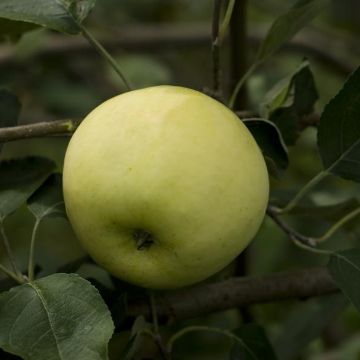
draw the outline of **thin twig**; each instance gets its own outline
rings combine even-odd
[[[249,30],[247,24],[248,20],[247,16],[248,2],[247,0],[237,0],[234,4],[230,22],[230,34],[229,38],[230,46],[230,55],[229,53],[230,67],[229,90],[232,91],[236,86],[238,79],[242,78],[247,71],[249,64],[249,33],[248,35]],[[248,96],[246,87],[244,85],[234,99],[233,107],[238,110],[247,108],[248,102]]]
[[[247,16],[248,2],[247,0],[237,0],[232,5],[230,0],[228,6],[233,6],[231,14],[227,14],[230,16],[229,23],[230,27],[229,32],[229,45],[230,49],[229,58],[229,89],[232,90],[236,82],[236,80],[243,76],[247,69],[248,63],[248,55],[247,24],[248,20]],[[237,257],[234,263],[234,276],[246,276],[248,272],[249,253],[246,249]],[[244,87],[237,97],[235,107],[238,109],[246,109],[248,105],[247,89]],[[248,306],[243,306],[238,309],[243,322],[248,323],[255,321],[253,315]]]
[[[268,206],[267,213],[280,228],[293,240],[297,240],[308,246],[312,247],[316,247],[316,243],[314,239],[310,237],[305,236],[296,231],[278,216],[279,214],[278,209],[272,206]]]
[[[322,255],[328,256],[332,254],[332,251],[320,249],[316,248],[317,243],[317,239],[312,237],[304,236],[306,235],[301,234],[288,225],[285,221],[283,221],[280,217],[279,209],[270,205],[267,210],[267,213],[273,220],[289,237],[294,243],[296,245],[299,247],[317,254]]]
[[[72,134],[78,126],[80,122],[72,120],[60,120],[56,121],[42,122],[26,125],[11,127],[0,128],[0,142],[15,141],[15,140],[31,138],[42,137],[54,135]]]
[[[27,125],[23,125],[11,127],[0,128],[0,143],[3,142],[14,141],[22,139],[42,137],[53,136],[68,136],[72,134],[80,124],[82,120],[71,120],[67,120],[47,121],[43,122],[39,122]],[[259,117],[259,114],[257,114],[252,111],[246,110],[241,111],[236,112],[241,119]],[[318,115],[314,114],[313,118],[318,120]],[[310,115],[307,115],[306,118],[310,118]],[[316,125],[312,123],[308,125]]]
[[[221,98],[220,89],[220,80],[221,76],[220,65],[220,46],[219,35],[220,17],[222,2],[222,0],[214,0],[214,4],[212,22],[212,55],[213,77],[213,92],[215,96]]]
[[[211,38],[208,30],[210,24],[203,24],[187,26],[180,24],[154,24],[141,25],[125,26],[111,36],[101,38],[101,43],[111,50],[119,49],[162,51],[166,49],[192,48],[207,47]],[[283,46],[282,50],[285,51],[309,56],[314,58],[338,73],[342,76],[347,75],[356,68],[356,60],[349,59],[350,47],[345,45],[350,43],[343,41],[343,37],[334,37],[317,30],[304,30]],[[46,43],[32,58],[37,60],[50,57],[64,56],[70,59],[77,55],[86,56],[95,49],[80,37],[66,37],[59,35],[51,35]],[[16,51],[12,45],[1,45],[0,50],[0,67],[23,67],[24,63],[16,61]],[[258,47],[266,33],[267,29],[252,27],[248,36],[249,46]],[[357,42],[351,40],[353,50]]]
[[[37,234],[37,233],[41,220],[37,218],[34,225],[31,238],[30,249],[28,265],[28,277],[30,282],[34,280],[35,256],[35,242]]]
[[[303,117],[302,116],[299,126],[299,131],[302,131],[308,127],[318,127],[320,122],[320,115],[316,113],[312,113]]]
[[[333,252],[327,250],[317,249],[316,246],[317,242],[315,238],[306,236],[298,232],[291,227],[284,221],[280,218],[279,213],[277,208],[269,206],[267,210],[267,213],[273,220],[289,237],[296,245],[307,250],[318,254],[325,255],[329,255]]]

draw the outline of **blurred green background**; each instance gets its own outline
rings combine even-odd
[[[201,90],[211,87],[211,32],[212,0],[98,0],[96,7],[87,21],[87,25],[104,45],[109,48],[134,89],[161,84],[176,84]],[[3,42],[0,46],[0,84],[17,94],[22,104],[20,124],[69,118],[81,119],[98,104],[122,91],[122,84],[104,61],[79,37],[71,37],[44,30],[36,30],[25,35],[17,43]],[[358,65],[360,57],[360,2],[356,0],[332,0],[327,11],[299,33],[295,40],[266,62],[248,81],[248,104],[246,110],[258,111],[258,107],[268,90],[278,81],[292,72],[306,55],[311,64],[320,97],[316,107],[317,113],[338,92],[349,73]],[[295,247],[269,219],[265,219],[263,226],[246,253],[247,274],[261,274],[323,264],[325,260]],[[305,347],[299,359],[325,360],[360,359],[360,318],[350,306],[341,316],[336,316],[320,337]],[[61,219],[49,219],[41,225],[36,255],[42,275],[53,273],[65,264],[82,256],[83,252],[67,222]],[[272,180],[273,189],[286,192],[299,188],[320,170],[321,164],[316,148],[316,130],[310,127],[302,135],[296,147],[290,149],[290,168],[281,180]],[[247,0],[247,28],[249,39],[244,55],[250,65],[260,39],[273,20],[293,2],[282,0]],[[2,159],[32,155],[41,155],[55,160],[61,172],[68,137],[52,137],[8,142],[0,155]],[[202,333],[189,336],[180,341],[176,349],[179,359],[226,359],[231,343],[220,336]],[[264,326],[272,340],[276,339],[291,311],[297,311],[306,301],[294,301],[275,304],[253,306],[249,310],[254,320]],[[26,268],[29,241],[34,220],[25,207],[6,220],[6,230],[23,269]],[[310,195],[316,204],[330,204],[359,194],[359,185],[329,177]],[[236,309],[186,323],[205,324],[234,329],[242,321]],[[355,244],[359,237],[359,228],[353,227],[349,230],[340,232],[325,246],[333,248],[345,248]],[[320,235],[328,225],[315,219],[296,217],[294,226],[308,235]],[[225,94],[229,94],[230,75],[229,42],[225,41],[221,58]],[[128,334],[117,334],[111,346],[112,359],[117,359]],[[93,265],[80,269],[82,274],[104,280],[104,274]],[[220,279],[233,274],[231,266],[216,277]],[[335,64],[321,55],[322,51],[335,60]]]

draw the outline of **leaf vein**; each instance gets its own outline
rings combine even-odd
[[[29,284],[31,285],[39,297],[47,315],[51,332],[52,332],[55,342],[58,352],[60,359],[66,360],[64,359],[63,359],[61,351],[56,334],[54,326],[50,317],[50,312],[47,305],[46,301],[43,296],[42,297],[41,290],[33,283]]]

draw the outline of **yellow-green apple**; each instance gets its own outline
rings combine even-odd
[[[268,174],[262,154],[251,134],[235,114],[219,102],[199,92],[186,88],[171,86],[158,86],[129,92],[110,99],[99,106],[86,117],[73,136],[66,152],[63,177],[64,194],[67,213],[74,230],[84,247],[97,263],[119,278],[134,284],[148,288],[176,288],[196,283],[219,271],[237,257],[255,235],[263,219],[268,199]]]

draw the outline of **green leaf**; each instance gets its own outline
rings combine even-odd
[[[279,48],[287,41],[292,38],[295,34],[315,17],[328,4],[328,0],[299,0],[285,13],[278,17],[272,25],[260,47],[259,51],[256,58],[256,62],[260,62],[269,56]]]
[[[266,114],[272,122],[276,124],[280,130],[286,144],[289,145],[294,145],[302,129],[302,121],[303,117],[312,113],[314,109],[314,105],[318,98],[318,94],[316,88],[312,72],[311,72],[308,61],[304,61],[296,70],[295,72],[280,82],[280,85],[276,85],[267,96],[262,106],[262,112]]]
[[[274,124],[267,120],[263,119],[247,119],[243,121],[256,140],[259,146],[262,151],[268,165],[269,173],[276,177],[278,177],[282,171],[286,169],[288,165],[288,157],[286,145],[285,145],[280,132]]]
[[[265,118],[269,118],[270,114],[274,112],[278,108],[285,104],[289,94],[292,83],[292,81],[294,74],[292,74],[284,78],[277,82],[266,94],[263,101],[260,105],[259,112],[261,116]],[[296,73],[298,69],[294,72]]]
[[[133,359],[136,354],[136,353],[141,346],[141,340],[142,332],[145,330],[150,330],[151,326],[150,324],[146,322],[145,318],[142,316],[138,316],[135,320],[132,327],[130,335],[130,338],[124,350],[122,355],[122,359],[126,360],[130,360]]]
[[[55,163],[49,159],[38,157],[27,157],[29,158],[1,161],[0,164],[0,221],[3,221],[5,217],[11,214],[26,202],[26,201],[45,180],[55,168]]]
[[[79,24],[84,20],[94,6],[95,4],[95,0],[15,0],[1,0],[0,5],[0,18],[1,18],[35,24],[58,31],[71,34],[76,34],[80,32]]]
[[[7,127],[16,126],[21,107],[21,105],[18,99],[15,95],[8,91],[4,89],[0,89],[0,128]],[[4,144],[0,143],[0,152]],[[0,25],[1,27],[1,22]]]
[[[46,217],[62,217],[67,218],[66,214],[62,188],[62,175],[59,173],[54,173],[48,177],[44,183],[38,188],[28,200],[27,202],[29,210],[33,213],[36,218],[40,220]]]
[[[309,114],[313,109],[314,104],[318,97],[313,77],[308,60],[304,60],[291,74],[282,79],[277,83],[273,87],[265,96],[264,100],[260,106],[260,112],[263,117],[268,118],[277,108],[289,106],[295,101],[297,106],[296,107],[301,114]],[[300,92],[302,96],[296,96],[296,92]]]
[[[328,268],[332,277],[336,283],[342,291],[349,299],[360,312],[360,289],[359,285],[360,273],[360,248],[355,248],[357,249],[352,249],[334,253],[331,255],[330,260],[328,264]]]
[[[242,344],[238,342],[234,343],[230,353],[229,360],[254,360],[259,359],[274,360],[277,358],[264,330],[262,327],[256,324],[249,324],[241,327],[233,331],[232,332],[244,342]],[[245,343],[246,349],[244,346]]]
[[[336,294],[317,299],[313,299],[294,307],[294,308],[284,323],[283,327],[280,334],[274,344],[275,350],[281,360],[287,360],[298,359],[307,345],[312,341],[320,336],[323,331],[336,316],[340,312],[348,305],[348,302],[342,294]]]
[[[56,0],[61,3],[62,3],[65,8],[69,11],[70,15],[74,17],[77,23],[82,23],[89,14],[90,12],[93,8],[95,6],[96,0]]]
[[[0,347],[6,351],[19,356],[26,360],[108,360],[107,348],[108,343],[112,335],[114,328],[110,313],[98,292],[89,282],[74,274],[55,274],[42,279],[16,287],[0,295]]]
[[[299,116],[296,113],[293,107],[289,106],[291,107],[280,108],[276,110],[270,118],[271,121],[275,123],[280,130],[285,142],[289,146],[294,145],[296,141],[300,134],[297,125],[299,120]]]
[[[360,66],[348,79],[341,90],[328,104],[321,115],[318,133],[318,145],[323,164],[326,171],[343,178],[355,181],[360,182],[360,80]]]

